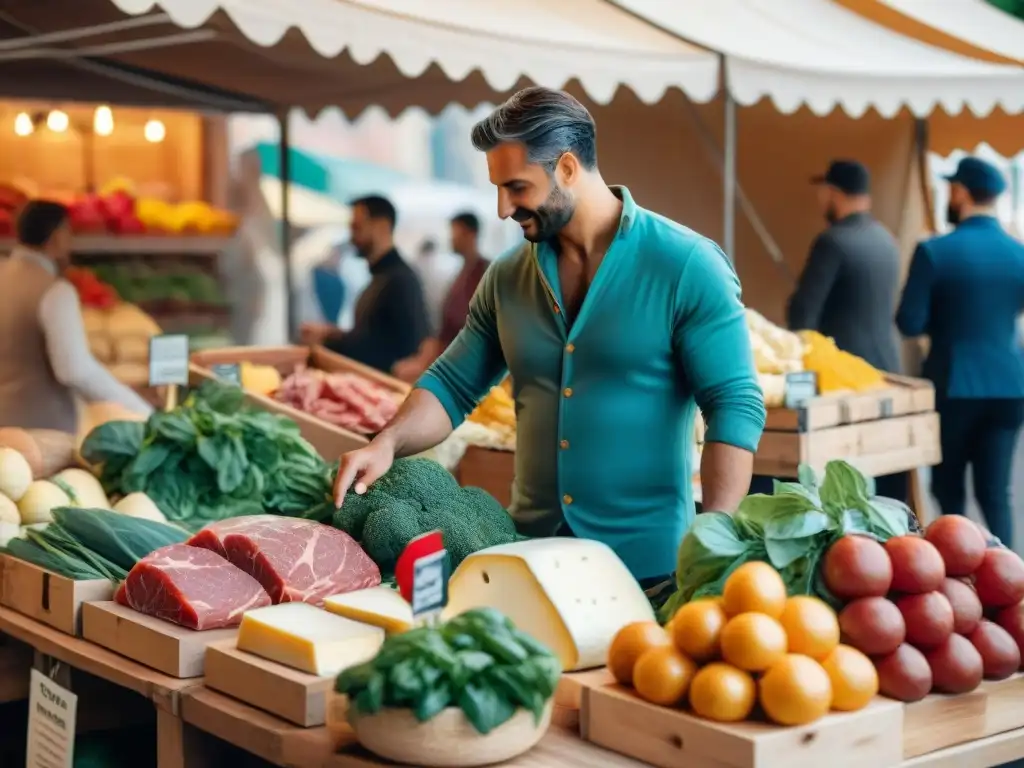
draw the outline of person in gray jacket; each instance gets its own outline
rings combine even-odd
[[[818,185],[824,215],[830,226],[815,239],[795,292],[788,304],[788,325],[793,330],[814,330],[834,339],[839,348],[862,358],[880,370],[897,373],[901,370],[899,349],[894,321],[899,284],[900,263],[898,246],[893,236],[871,213],[870,178],[868,171],[860,162],[838,159],[831,164],[826,174],[811,180]]]
[[[828,226],[814,241],[806,264],[788,307],[788,325],[793,330],[813,330],[833,339],[840,349],[862,358],[879,370],[898,374],[902,368],[895,318],[900,275],[899,249],[895,237],[871,214],[870,177],[868,170],[856,160],[833,161],[825,174],[811,179],[819,188],[819,197]],[[876,493],[905,502],[908,494],[908,477],[905,472],[876,478]]]

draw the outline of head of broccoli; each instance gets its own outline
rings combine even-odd
[[[392,572],[399,556],[413,538],[433,530],[441,530],[453,570],[469,555],[484,548],[518,540],[514,522],[497,500],[481,488],[462,488],[452,475],[438,463],[425,458],[405,458],[396,460],[389,471],[361,495],[347,494],[343,507],[335,512],[334,525],[352,535],[384,572]]]

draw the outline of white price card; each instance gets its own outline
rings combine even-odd
[[[26,768],[72,768],[76,727],[77,695],[55,682],[38,670],[31,669]]]
[[[189,347],[188,336],[184,334],[167,334],[151,337],[149,347],[149,386],[179,385],[183,386],[188,384],[189,371]]]
[[[438,616],[447,602],[447,585],[448,581],[446,551],[441,550],[415,560],[413,568],[413,587],[411,605],[414,619],[418,621],[429,621]]]

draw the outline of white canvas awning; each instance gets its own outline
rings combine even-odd
[[[780,110],[789,114],[804,105],[820,116],[837,107],[856,117],[873,107],[884,116],[892,116],[905,106],[918,116],[926,116],[938,107],[955,114],[966,108],[981,116],[998,107],[1013,113],[1024,110],[1024,68],[979,61],[906,37],[830,0],[616,0],[616,4],[689,41],[726,55],[726,85],[739,104],[748,105],[769,97]],[[932,0],[928,5],[942,5],[949,0]]]
[[[678,88],[694,101],[708,102],[719,89],[719,58],[712,53],[701,50],[603,0],[446,0],[438,2],[393,0],[59,0],[81,18],[83,5],[96,10],[103,3],[131,16],[162,14],[179,29],[215,31],[217,40],[197,39],[179,48],[127,50],[125,57],[111,52],[119,60],[226,88],[281,104],[300,104],[314,111],[333,102],[352,114],[351,104],[397,101],[430,109],[477,95],[460,82],[479,74],[493,93],[501,94],[529,82],[558,88],[575,79],[597,103],[609,103],[621,85],[633,90],[644,102],[657,102],[669,88]],[[61,23],[61,15],[49,2],[44,10],[33,0],[11,0],[18,7],[12,15],[21,15],[37,26]],[[315,78],[286,77],[286,67],[316,70]],[[279,64],[273,75],[257,76],[270,63]],[[299,51],[296,29],[306,44],[306,52]],[[448,89],[442,89],[437,70],[442,73]],[[320,58],[321,62],[304,62],[303,56]],[[251,60],[252,69],[240,64]]]
[[[1008,14],[984,0],[835,0],[840,4],[892,30],[938,47],[973,58],[995,63],[1024,64],[1024,21]]]

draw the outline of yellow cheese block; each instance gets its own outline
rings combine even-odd
[[[623,626],[636,621],[655,621],[654,612],[643,591],[618,556],[607,546],[595,541],[571,538],[536,539],[488,548],[471,555],[462,562],[450,580],[447,616],[453,616],[473,608],[492,607],[502,612],[519,628],[551,648],[560,659],[566,672],[604,666],[611,640]]]
[[[332,676],[349,667],[367,661],[377,653],[384,640],[384,632],[379,628],[352,621],[304,603],[284,603],[256,609],[245,613],[240,627],[237,644],[238,649],[313,675]]]
[[[397,633],[406,631],[412,627],[413,619],[411,606],[396,590],[383,586],[370,588],[341,594],[327,598],[324,603],[326,610],[348,619],[381,628],[390,633]]]

